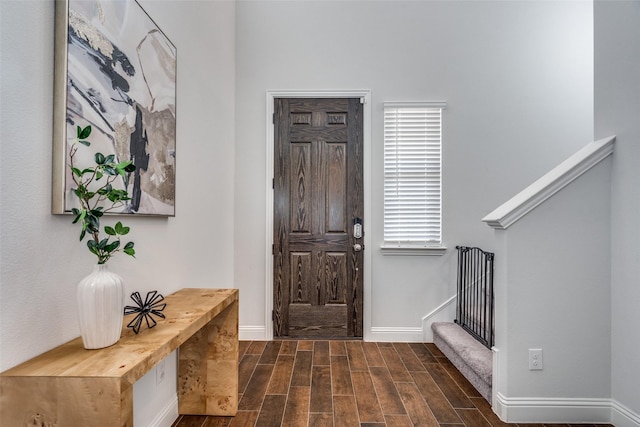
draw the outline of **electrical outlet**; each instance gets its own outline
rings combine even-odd
[[[529,370],[543,370],[543,349],[529,349]]]
[[[165,377],[165,359],[162,359],[156,366],[156,385],[158,385],[164,381]]]

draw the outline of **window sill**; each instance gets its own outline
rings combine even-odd
[[[441,256],[445,254],[447,248],[443,246],[411,246],[403,245],[405,246],[384,245],[384,243],[381,247],[381,251],[383,255],[390,256]]]

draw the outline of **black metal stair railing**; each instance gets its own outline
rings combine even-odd
[[[486,252],[477,247],[457,246],[458,254],[457,303],[455,322],[488,348],[494,346],[494,291],[493,287],[494,271],[494,253]]]

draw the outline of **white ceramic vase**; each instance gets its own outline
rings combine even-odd
[[[114,273],[110,272],[106,264],[96,264],[92,273],[81,280],[78,285],[77,292],[77,300],[80,326],[83,344],[86,349],[98,349],[113,345],[120,339],[123,321],[124,293],[122,278]]]

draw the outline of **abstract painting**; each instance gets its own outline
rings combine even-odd
[[[106,155],[113,154],[117,161],[132,160],[137,169],[118,180],[117,185],[128,190],[132,198],[116,213],[171,216],[175,216],[176,85],[177,49],[135,0],[56,0],[56,34],[54,102],[53,181],[52,212],[57,214],[69,212],[76,206],[69,166],[69,149],[76,135],[76,127],[92,126],[91,147],[79,151],[73,159],[79,168],[90,166],[96,151]]]

